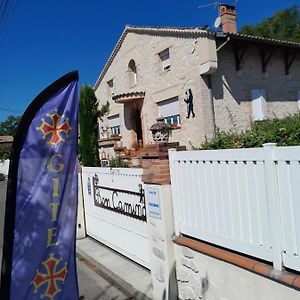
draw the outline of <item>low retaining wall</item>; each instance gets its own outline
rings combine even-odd
[[[299,291],[270,279],[246,270],[242,268],[191,249],[181,245],[175,244],[176,266],[176,274],[178,286],[179,298],[183,300],[192,299],[223,300],[263,300],[267,299],[278,300],[284,299],[295,300],[299,299]]]

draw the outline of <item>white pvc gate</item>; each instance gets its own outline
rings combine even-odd
[[[143,169],[115,168],[100,168],[84,167],[82,170],[82,178],[87,234],[138,263],[148,268],[150,266],[147,224],[146,219],[146,207],[142,177]]]

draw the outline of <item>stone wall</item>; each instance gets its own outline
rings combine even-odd
[[[218,71],[212,75],[212,83],[217,127],[223,130],[228,130],[232,129],[243,130],[249,127],[251,120],[251,89],[263,89],[266,91],[267,113],[268,118],[272,118],[276,117],[280,118],[298,111],[298,93],[300,90],[300,58],[296,58],[291,67],[288,75],[285,75],[285,68],[282,48],[275,48],[265,73],[262,72],[260,53],[260,49],[258,45],[248,45],[243,59],[241,63],[241,69],[236,72],[233,45],[229,44],[221,49],[218,54]]]
[[[178,283],[179,299],[186,300],[198,299],[213,300],[267,300],[265,299],[280,300],[284,299],[295,300],[300,298],[300,292],[296,290],[259,275],[250,272],[241,268],[200,253],[183,246],[175,245],[176,265],[176,274]]]

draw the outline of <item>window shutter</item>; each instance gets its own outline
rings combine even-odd
[[[109,124],[109,128],[110,127],[120,126],[120,119],[119,114],[118,114],[108,117]]]
[[[176,115],[180,114],[180,110],[178,97],[175,97],[170,99],[162,101],[158,103],[159,109],[159,114],[161,117],[165,117],[169,116]]]
[[[169,49],[167,49],[159,53],[159,56],[162,62],[163,70],[169,70],[170,68],[170,62]]]
[[[259,89],[255,89],[251,91],[252,97],[251,106],[252,104],[252,118],[254,121],[261,120],[265,120],[266,118],[266,105],[265,94],[265,90]]]

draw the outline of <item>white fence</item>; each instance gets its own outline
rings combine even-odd
[[[150,266],[148,231],[146,219],[146,208],[144,190],[142,179],[143,169],[115,168],[102,168],[82,167],[82,178],[86,225],[86,230],[87,234],[112,248],[133,260],[147,267]]]
[[[4,160],[6,161],[0,162],[0,173],[5,174],[7,177],[9,169],[9,165],[10,161],[8,160]]]
[[[184,234],[268,261],[273,262],[275,269],[281,269],[282,265],[300,271],[300,151],[300,147],[276,147],[272,144],[266,144],[264,148],[224,150],[169,152],[175,221],[177,234]]]

